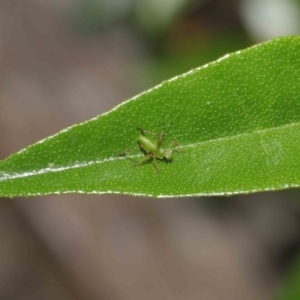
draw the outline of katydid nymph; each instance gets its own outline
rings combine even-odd
[[[163,142],[165,128],[163,128],[160,134],[155,133],[150,131],[146,131],[139,127],[137,128],[141,133],[138,138],[138,146],[143,152],[145,156],[138,162],[133,166],[138,166],[150,159],[152,159],[154,163],[157,172],[159,172],[158,164],[157,163],[157,159],[164,160],[171,162],[173,158],[174,150],[180,153],[183,151],[176,148],[178,144],[177,141],[173,141],[168,149],[161,147]],[[146,134],[150,134],[157,137],[157,141],[156,142],[147,137]],[[120,156],[127,156],[125,155],[134,149],[130,149],[118,155]]]

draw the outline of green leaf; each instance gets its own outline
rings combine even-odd
[[[226,56],[216,61],[164,82],[160,85],[131,99],[105,114],[62,131],[31,146],[15,154],[0,162],[0,196],[27,196],[69,193],[121,193],[135,195],[157,196],[226,195],[298,187],[300,183],[300,37],[286,37],[276,39]],[[158,174],[152,162],[133,167],[134,163],[143,158],[143,153],[137,146],[137,125],[148,131],[160,132],[165,125],[166,129],[163,146],[167,147],[173,140],[177,140],[183,153],[174,153],[174,159],[169,163],[163,160],[158,162],[159,170]],[[129,159],[116,155],[136,146]]]

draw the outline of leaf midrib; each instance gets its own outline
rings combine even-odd
[[[215,142],[223,141],[227,141],[236,139],[247,136],[248,135],[252,135],[269,132],[291,127],[300,125],[300,122],[296,123],[294,123],[286,124],[275,127],[271,127],[266,129],[262,129],[251,131],[246,132],[231,136],[227,136],[219,138],[207,140],[207,141],[200,142],[186,145],[183,147],[184,146],[177,147],[180,148],[192,148],[200,145],[204,145]]]

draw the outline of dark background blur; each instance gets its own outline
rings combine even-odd
[[[297,190],[284,192],[260,194],[227,198],[209,198],[156,200],[119,196],[81,196],[75,195],[26,199],[0,200],[0,299],[26,299],[30,300],[53,299],[106,299],[119,300],[146,299],[225,300],[272,299],[298,248],[300,233],[298,209],[295,204],[300,195]],[[30,144],[75,123],[83,121],[107,111],[119,103],[164,80],[218,58],[225,54],[277,36],[300,33],[300,3],[294,0],[121,0],[0,0],[0,113],[1,159]]]

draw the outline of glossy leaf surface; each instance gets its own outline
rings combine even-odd
[[[162,84],[125,102],[109,112],[84,123],[73,126],[55,135],[30,146],[0,162],[0,196],[27,196],[68,193],[124,193],[134,195],[162,196],[220,195],[282,189],[299,186],[300,182],[300,37],[287,37],[277,39],[228,55],[214,62],[162,83]],[[137,146],[138,132],[136,126],[159,133],[164,125],[166,129],[163,147],[167,147],[173,140],[177,140],[183,153],[174,153],[173,162],[158,161],[159,170],[158,174],[151,160],[137,167],[132,166],[143,157],[143,153]],[[136,148],[127,159],[116,155],[134,147]]]

